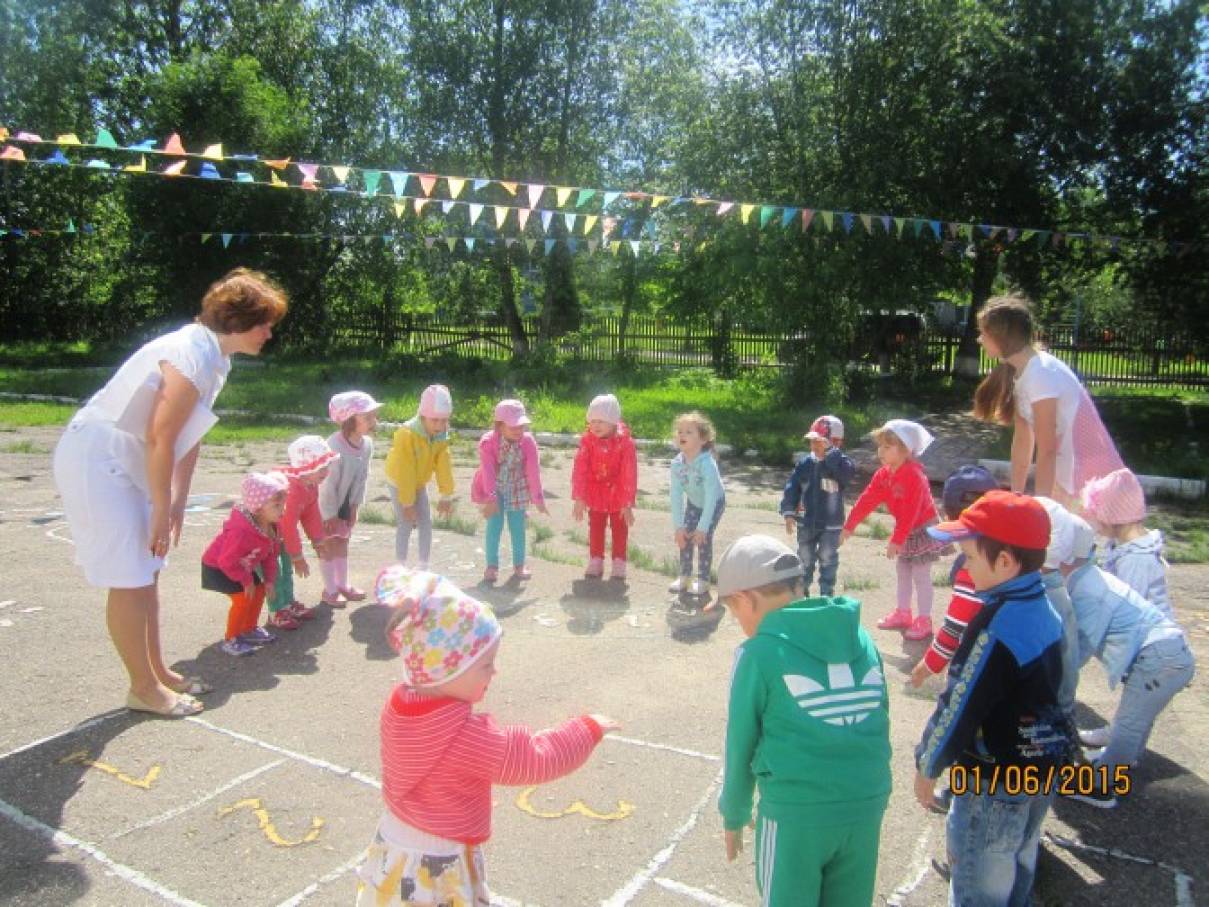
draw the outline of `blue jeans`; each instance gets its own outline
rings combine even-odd
[[[1140,761],[1156,717],[1177,693],[1189,684],[1194,674],[1194,660],[1183,636],[1161,640],[1142,647],[1124,680],[1120,703],[1112,721],[1109,742],[1098,762],[1111,770],[1117,765],[1131,765]]]
[[[967,793],[953,798],[946,826],[948,856],[950,873],[949,907],[1027,907],[1030,903],[1042,823],[1053,796],[1006,795],[1001,789],[994,794]]]
[[[803,565],[804,594],[808,594],[817,562],[819,575],[819,591],[821,596],[830,596],[834,594],[838,565],[840,529],[808,530],[800,525],[797,533],[798,553]]]

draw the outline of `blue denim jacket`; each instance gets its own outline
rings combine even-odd
[[[782,516],[795,517],[805,531],[837,530],[843,527],[845,516],[843,492],[855,474],[855,466],[841,449],[833,446],[826,453],[821,461],[811,453],[799,461],[785,486],[780,508]]]
[[[1077,619],[1079,638],[1079,663],[1083,666],[1093,655],[1103,663],[1110,689],[1114,688],[1128,672],[1140,649],[1157,638],[1182,635],[1182,630],[1136,592],[1119,579],[1100,568],[1092,559],[1069,575],[1066,581]]]

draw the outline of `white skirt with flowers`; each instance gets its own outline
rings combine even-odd
[[[358,870],[357,907],[382,907],[386,905],[406,905],[410,907],[490,907],[490,894],[487,886],[482,848],[428,834],[386,812],[381,819],[374,837]]]

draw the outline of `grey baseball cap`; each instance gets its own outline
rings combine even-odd
[[[720,598],[742,591],[757,588],[774,582],[791,580],[803,575],[802,562],[796,553],[785,544],[777,539],[766,535],[748,535],[732,543],[721,556],[717,570],[718,579],[717,592]]]

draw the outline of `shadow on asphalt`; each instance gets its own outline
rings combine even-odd
[[[717,629],[726,614],[726,607],[719,602],[710,610],[705,610],[705,606],[710,600],[695,596],[681,594],[670,606],[666,614],[666,620],[671,632],[671,638],[679,643],[694,644],[707,641]]]
[[[373,602],[367,602],[349,613],[349,635],[356,642],[366,646],[366,660],[390,660],[398,656],[391,647],[386,638],[385,627],[391,611],[391,607]]]
[[[567,627],[570,632],[579,635],[593,635],[602,631],[606,623],[622,616],[631,606],[626,582],[618,580],[584,579],[573,580],[570,593],[561,597],[560,604],[569,617]]]

